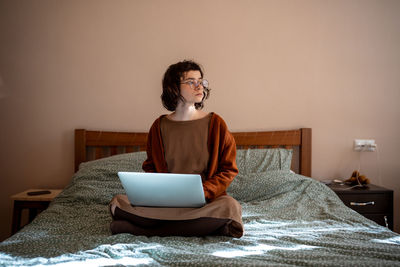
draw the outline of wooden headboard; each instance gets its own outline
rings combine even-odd
[[[294,130],[278,131],[242,132],[232,132],[238,149],[257,148],[276,148],[280,147],[288,149],[293,149],[292,170],[305,176],[311,177],[311,141],[312,133],[311,128],[303,128]],[[80,163],[119,154],[146,150],[147,133],[118,132],[102,131],[97,131],[81,129],[75,129],[75,171],[77,171]]]

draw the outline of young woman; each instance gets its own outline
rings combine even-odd
[[[158,117],[151,127],[148,135],[147,158],[143,164],[143,170],[147,172],[160,172],[200,174],[202,178],[204,192],[207,204],[200,208],[177,208],[135,207],[131,205],[125,195],[118,195],[113,198],[110,204],[110,208],[113,219],[111,230],[113,234],[122,233],[131,233],[135,235],[158,236],[168,236],[172,235],[187,236],[222,235],[238,237],[243,236],[243,229],[240,204],[226,193],[227,188],[238,172],[235,159],[236,155],[236,144],[223,119],[215,113],[209,113],[202,111],[205,101],[209,96],[208,80],[203,79],[203,72],[199,64],[192,61],[184,61],[171,65],[166,71],[162,82],[163,92],[161,97],[164,107],[173,113]]]

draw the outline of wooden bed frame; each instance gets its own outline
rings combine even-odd
[[[293,149],[293,156],[291,169],[296,172],[305,176],[311,177],[311,142],[312,132],[311,128],[303,128],[299,129],[282,131],[241,132],[232,132],[238,149],[257,148],[276,148],[280,147],[288,149]],[[80,163],[119,154],[146,150],[147,133],[139,132],[135,133],[127,132],[96,131],[81,129],[75,129],[75,171],[78,170]]]

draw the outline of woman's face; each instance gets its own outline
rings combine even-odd
[[[184,76],[181,80],[180,89],[181,96],[185,99],[185,104],[188,104],[193,105],[202,101],[203,97],[203,92],[204,88],[202,84],[201,85],[202,77],[200,71],[189,71],[185,73],[184,72]]]

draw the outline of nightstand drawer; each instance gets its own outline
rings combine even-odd
[[[364,214],[371,213],[391,213],[391,209],[392,209],[390,196],[387,194],[376,193],[378,194],[371,193],[369,194],[340,194],[339,192],[338,197],[343,201],[345,205],[360,213]]]
[[[387,226],[393,231],[393,190],[387,189],[376,185],[370,184],[367,186],[362,188],[356,187],[352,187],[348,185],[338,184],[331,184],[327,186],[332,189],[344,203],[347,206],[356,211],[365,217],[383,226]]]

